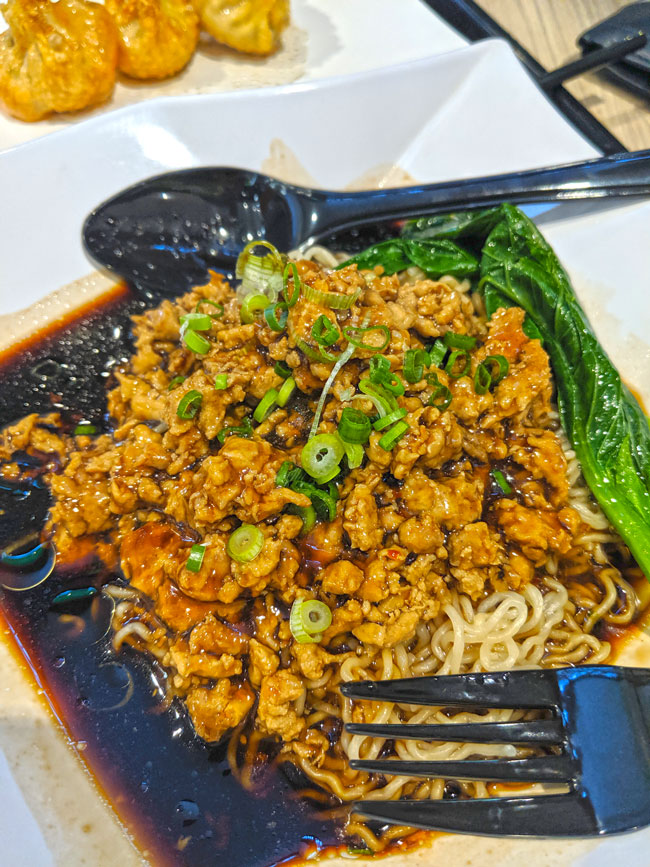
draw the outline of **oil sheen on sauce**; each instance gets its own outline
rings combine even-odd
[[[162,673],[144,656],[126,647],[115,655],[108,632],[111,605],[101,594],[52,608],[52,600],[65,589],[99,587],[111,579],[111,572],[90,552],[71,567],[57,568],[39,587],[18,593],[0,589],[0,612],[27,655],[72,740],[86,744],[83,756],[96,780],[142,849],[148,849],[155,865],[265,867],[323,847],[342,843],[339,825],[320,817],[315,807],[297,794],[303,783],[294,768],[263,764],[253,775],[253,791],[244,790],[229,769],[225,744],[207,745],[196,737],[181,705],[166,706],[162,700]],[[73,426],[82,420],[105,427],[105,392],[112,368],[130,354],[130,316],[144,308],[145,302],[125,290],[107,302],[0,356],[0,428],[30,413],[61,412],[64,423]],[[18,484],[0,481],[0,551],[18,539],[38,533],[45,520],[50,497],[39,476],[47,456],[18,455],[31,480]]]

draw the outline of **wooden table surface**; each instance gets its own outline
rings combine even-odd
[[[580,34],[627,4],[628,0],[477,0],[478,4],[549,71],[581,56],[576,41]],[[565,87],[605,126],[630,150],[650,148],[650,99],[644,100],[607,81],[596,72],[585,74],[567,83]]]

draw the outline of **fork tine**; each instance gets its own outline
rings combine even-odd
[[[422,761],[392,760],[349,760],[350,767],[354,770],[387,775],[469,780],[513,782],[567,782],[576,774],[569,757],[553,755],[523,759],[499,759]]]
[[[559,705],[559,693],[555,672],[551,670],[521,670],[493,673],[474,673],[470,674],[420,677],[382,681],[351,682],[341,685],[341,692],[349,698],[385,701],[419,705],[435,705],[446,706],[472,704],[489,707],[551,708]]]
[[[556,837],[572,837],[603,833],[587,800],[574,793],[556,795],[543,795],[530,798],[495,798],[454,801],[448,800],[384,801],[366,800],[354,804],[354,812],[379,821],[456,833],[531,837],[551,836]]]
[[[348,734],[395,739],[408,739],[481,743],[518,743],[553,744],[560,743],[565,739],[561,721],[557,719],[517,722],[479,723],[463,724],[459,723],[422,725],[392,724],[361,724],[347,723],[345,727]]]

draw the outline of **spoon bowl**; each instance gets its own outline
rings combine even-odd
[[[639,151],[556,167],[476,179],[354,193],[309,189],[286,183],[255,171],[225,167],[206,167],[168,173],[138,183],[105,202],[89,215],[83,229],[84,246],[92,258],[149,297],[174,296],[207,281],[209,269],[219,271],[232,280],[238,254],[249,241],[265,239],[285,252],[324,239],[341,230],[452,210],[485,207],[507,201],[519,203],[552,202],[620,196],[650,195],[650,151]]]

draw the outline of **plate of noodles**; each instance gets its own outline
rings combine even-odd
[[[449,721],[448,711],[346,703],[337,687],[350,680],[612,661],[643,653],[647,565],[642,522],[627,499],[643,505],[647,492],[643,412],[616,372],[646,402],[649,378],[647,203],[608,207],[573,205],[519,212],[511,208],[394,226],[394,238],[368,247],[353,235],[299,253],[252,247],[243,255],[235,282],[213,272],[180,298],[144,297],[97,274],[42,298],[83,273],[78,250],[81,219],[103,197],[120,189],[110,169],[60,207],[56,178],[42,188],[42,212],[61,210],[60,250],[17,266],[32,244],[12,240],[0,259],[33,307],[17,314],[14,296],[4,304],[8,341],[1,368],[2,615],[76,748],[139,851],[101,808],[83,823],[103,825],[89,858],[98,864],[119,850],[122,863],[272,865],[328,857],[327,864],[370,863],[381,852],[387,865],[462,864],[604,864],[619,856],[642,866],[647,833],[606,842],[511,841],[431,835],[359,821],[349,806],[358,798],[495,798],[504,792],[491,784],[368,776],[350,770],[351,757],[516,755],[515,747],[375,741],[346,735],[344,721]],[[31,864],[83,862],[47,827],[46,810],[11,748],[26,736],[0,728],[14,810],[22,797],[36,817]],[[447,176],[512,166],[518,155],[504,153],[512,122],[506,97],[491,103],[496,138],[483,153],[471,147]],[[508,49],[494,42],[433,63],[438,76],[465,69],[516,71]],[[3,178],[37,166],[46,146],[56,166],[70,140],[62,135],[0,157]],[[329,185],[346,185],[357,170],[353,155],[336,182],[326,155],[293,142],[291,152]],[[593,495],[609,469],[597,440],[621,412],[626,429],[615,436],[619,488]],[[421,181],[437,177],[421,155],[439,135],[435,124],[393,163]],[[565,147],[558,160],[589,156],[589,148],[543,101]],[[46,731],[15,679],[9,694],[25,727]],[[467,88],[445,105],[444,127],[454,131],[466,112]],[[60,754],[53,771],[93,795],[71,758]],[[151,244],[149,213],[123,256]],[[132,172],[120,169],[125,183],[152,173],[145,150]],[[278,93],[278,111],[299,111],[299,90]],[[346,86],[365,98],[378,80],[361,78]],[[518,719],[521,711],[489,711],[479,719]],[[67,789],[59,807],[85,810]],[[526,167],[546,161],[530,142]],[[380,148],[367,156],[366,168],[386,162]],[[34,204],[28,202],[13,231],[20,233]],[[527,77],[516,95],[538,97]],[[47,764],[33,773],[47,792]],[[76,814],[63,836],[79,839]],[[421,66],[394,72],[398,76],[423,76]],[[337,82],[320,92],[335,105]],[[639,451],[630,451],[626,431],[638,437]],[[171,247],[169,269],[181,267]],[[392,98],[388,77],[381,98]],[[0,828],[11,847],[11,827]]]

